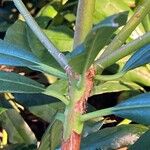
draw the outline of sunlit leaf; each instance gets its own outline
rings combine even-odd
[[[104,149],[116,149],[130,145],[134,143],[139,137],[142,134],[146,131],[148,130],[148,128],[144,126],[140,125],[123,125],[119,126],[110,128],[107,128],[100,130],[96,133],[91,134],[87,136],[87,137],[82,140],[81,147],[82,150]]]
[[[150,147],[150,141],[149,143],[150,135],[150,130],[149,130],[143,134],[135,143],[135,144],[130,147],[129,150],[142,150],[140,149],[144,150],[148,150]]]

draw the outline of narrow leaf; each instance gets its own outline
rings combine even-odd
[[[126,72],[125,73],[128,71],[138,67],[144,65],[148,63],[150,63],[150,45],[147,45],[145,46],[133,54],[131,57],[124,66],[122,70],[122,72]]]
[[[54,119],[54,121],[50,124],[43,137],[42,138],[41,143],[38,150],[56,150],[56,149],[61,142],[62,133],[62,129],[63,127],[61,122]]]
[[[57,99],[50,96],[46,96],[46,95],[40,93],[36,94],[24,94],[20,93],[22,94],[15,93],[14,95],[16,100],[21,104],[24,106],[28,107],[28,108],[32,113],[48,122],[51,122],[54,116],[57,112],[64,112],[65,105]],[[7,108],[5,103],[5,105],[3,105]]]
[[[141,94],[137,96],[131,98],[119,104],[113,108],[113,114],[114,114],[121,117],[126,118],[127,118],[136,122],[147,125],[150,125],[150,118],[149,120],[150,116],[150,93],[144,93],[146,94]]]
[[[36,143],[36,139],[34,134],[31,130],[27,124],[23,119],[19,113],[14,110],[10,109],[8,110],[2,114],[0,116],[0,120],[2,124],[2,125],[7,131],[9,135],[9,142],[13,144],[20,143],[26,143],[31,144]]]
[[[19,74],[4,72],[1,71],[0,74],[0,91],[1,93],[6,92],[23,93],[39,93],[44,91],[44,89],[43,85],[39,84],[39,83],[24,76],[19,75]]]
[[[46,73],[54,75],[58,77],[65,78],[66,78],[66,76],[64,72],[55,68],[56,67],[49,66],[43,63],[33,54],[29,51],[23,49],[13,45],[7,42],[0,40],[0,64],[8,65],[13,66],[22,66],[30,68],[34,70],[37,70]]]
[[[82,150],[87,150],[106,149],[116,149],[130,145],[134,143],[139,137],[142,134],[146,131],[148,130],[148,128],[144,126],[140,125],[135,125],[131,124],[133,125],[124,125],[108,128],[107,128],[100,130],[96,133],[91,134],[87,136],[87,137],[82,140],[81,147]]]

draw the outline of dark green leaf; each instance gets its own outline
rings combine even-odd
[[[66,74],[61,71],[57,69],[54,68],[56,67],[52,67],[42,63],[36,56],[29,51],[27,51],[23,49],[13,45],[7,42],[0,40],[0,64],[8,65],[13,66],[22,66],[30,68],[34,70],[36,70],[50,74],[54,75],[59,77],[66,78]]]
[[[21,21],[22,20],[17,20],[14,24],[10,26],[6,33],[4,40],[12,44],[16,45],[21,48],[23,49],[30,50],[30,49],[27,38],[26,34],[26,30],[25,26],[26,26],[25,22]]]
[[[51,122],[54,116],[57,112],[64,112],[65,105],[63,103],[56,99],[52,97],[41,94],[14,94],[16,100],[24,106],[28,108],[32,113],[48,122]],[[5,107],[7,108],[6,105],[5,103]]]
[[[2,124],[3,128],[5,128],[8,133],[9,137],[9,142],[13,144],[20,143],[25,143],[32,144],[36,142],[36,139],[34,134],[31,130],[27,124],[20,115],[19,113],[14,110],[8,109],[10,110],[8,110],[2,114],[0,116],[0,121]]]
[[[81,149],[82,150],[87,150],[106,149],[106,150],[111,149],[117,149],[122,147],[127,146],[134,143],[139,137],[142,134],[146,131],[148,130],[148,128],[144,126],[140,125],[135,125],[131,124],[133,125],[124,125],[115,127],[107,128],[100,130],[96,133],[94,133],[88,136],[82,140]]]
[[[9,92],[24,93],[39,93],[44,91],[44,86],[35,81],[28,78],[24,76],[22,76],[18,74],[6,72],[2,72],[1,70],[0,75],[0,91],[1,93],[5,92]]]
[[[150,93],[144,93],[146,94],[141,94],[137,96],[131,98],[119,104],[113,108],[113,114],[114,114],[121,117],[126,118],[127,118],[136,122],[143,124],[150,125],[150,118],[149,120],[150,116]]]
[[[37,150],[37,145],[35,144],[10,144],[5,147],[4,146],[4,150]]]
[[[150,130],[149,130],[143,134],[135,143],[135,144],[130,147],[129,150],[148,150],[150,147],[150,141],[149,143],[150,135]]]
[[[44,135],[41,141],[41,144],[38,150],[56,150],[56,149],[61,142],[62,132],[62,123],[58,121],[54,120],[49,126]]]
[[[116,14],[107,18],[100,23],[95,26],[92,30],[87,36],[84,42],[79,46],[70,54],[71,56],[70,64],[72,65],[75,70],[79,73],[81,73],[85,71],[89,68],[100,51],[108,42],[111,38],[113,33],[121,26],[125,24],[127,19],[127,12],[123,12],[123,13]]]
[[[150,45],[147,45],[145,46],[133,54],[130,59],[129,59],[125,65],[122,70],[122,72],[126,72],[125,73],[128,71],[138,67],[144,65],[148,63],[150,63]]]
[[[60,51],[70,51],[72,49],[73,39],[72,40],[73,35],[72,31],[65,26],[58,26],[60,27],[54,28],[54,27],[49,30],[43,30],[44,32],[47,36]],[[52,65],[53,65],[60,68],[58,64],[55,59],[51,56],[47,50],[41,43],[28,27],[27,26],[27,31],[28,41],[32,51],[35,55],[39,57],[41,61],[51,66]]]

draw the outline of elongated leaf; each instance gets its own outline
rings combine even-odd
[[[147,45],[145,46],[133,54],[130,59],[129,59],[125,65],[122,70],[122,72],[126,72],[133,69],[146,64],[149,63],[150,63],[150,45]]]
[[[1,93],[5,92],[9,92],[24,93],[39,93],[44,91],[44,89],[43,85],[39,84],[39,83],[24,76],[19,75],[19,74],[4,72],[1,71],[0,74],[0,91]]]
[[[109,17],[102,21],[101,23],[97,24],[87,36],[85,40],[82,45],[81,45],[71,53],[71,58],[70,63],[73,67],[78,73],[82,73],[82,72],[87,70],[91,65],[101,49],[108,43],[111,38],[112,34],[121,26],[125,24],[127,19],[127,12],[123,12]]]
[[[54,67],[52,67],[42,63],[36,56],[29,51],[27,51],[11,44],[7,42],[0,40],[0,64],[8,65],[13,66],[22,66],[30,68],[34,70],[36,70],[50,74],[54,75],[58,77],[66,78],[66,76],[64,72],[59,70]]]
[[[135,143],[135,144],[130,147],[129,150],[148,150],[150,147],[150,141],[149,143],[150,135],[150,130],[149,130],[143,134]]]
[[[14,95],[16,100],[21,104],[26,107],[28,107],[28,108],[32,113],[48,122],[51,122],[54,116],[57,112],[61,112],[60,113],[64,111],[65,105],[57,99],[49,96],[44,95],[39,93],[40,94],[24,94],[20,93],[22,94],[15,93]],[[5,104],[7,103],[3,103],[2,108],[5,107],[3,108],[7,108],[9,107]]]
[[[123,91],[138,90],[142,90],[144,89],[140,86],[132,82],[122,80],[122,81],[117,80],[115,81],[106,81],[108,82],[101,83],[98,85],[94,86],[92,93],[92,95],[102,94],[105,93],[118,92]]]
[[[81,150],[87,150],[106,149],[116,149],[133,144],[139,137],[142,134],[146,131],[148,130],[148,128],[144,126],[140,125],[124,125],[115,127],[109,128],[107,128],[103,129],[96,133],[89,135],[85,138],[82,141],[81,146]]]
[[[36,150],[37,149],[37,145],[35,144],[28,144],[22,143],[24,144],[10,144],[6,146],[5,145],[5,150]]]
[[[141,94],[137,96],[131,98],[121,103],[114,107],[113,113],[118,116],[125,118],[127,118],[136,122],[147,125],[150,125],[150,118],[149,120],[150,116],[150,93],[145,93],[147,94]]]
[[[62,132],[62,127],[63,129],[62,124],[62,123],[56,120],[54,120],[49,126],[44,135],[42,138],[40,146],[38,150],[56,150],[56,149],[61,142]]]
[[[14,110],[10,109],[8,110],[1,115],[0,116],[0,120],[2,124],[3,127],[5,128],[9,135],[9,142],[13,144],[20,143],[24,143],[33,144],[37,141],[36,140],[34,133],[31,130],[27,124],[19,114]]]
[[[7,42],[0,40],[0,54],[3,54],[11,56],[17,57],[24,60],[31,62],[35,64],[40,63],[39,59],[35,56],[29,51],[24,50]]]

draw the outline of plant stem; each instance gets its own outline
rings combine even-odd
[[[125,45],[113,52],[103,58],[99,59],[94,62],[94,66],[95,65],[101,66],[99,67],[103,69],[113,64],[124,57],[134,52],[143,46],[150,43],[150,32],[147,32],[147,33],[133,41]]]
[[[72,71],[72,70],[68,63],[68,62],[65,56],[61,53],[59,51],[52,43],[45,34],[40,28],[39,25],[38,25],[30,14],[21,0],[13,0],[13,1],[15,5],[26,21],[28,25],[31,29],[41,42],[47,49],[49,53],[53,56],[63,69],[69,74],[70,73],[71,75]],[[69,73],[68,71],[69,69]]]
[[[109,108],[108,108],[96,111],[85,114],[80,117],[80,121],[84,122],[89,120],[92,119],[105,116],[113,114],[113,107]]]
[[[117,106],[104,109],[88,113],[81,116],[80,117],[80,121],[83,122],[88,121],[88,120],[96,118],[105,116],[114,114],[115,115],[119,115],[119,112],[124,110],[129,111],[135,109],[142,108],[146,108],[144,107],[149,108],[150,106],[146,104],[144,105],[136,105],[132,106],[134,105],[129,106],[131,105],[127,106]]]
[[[108,46],[100,57],[99,60],[102,58],[103,58],[112,52],[117,49],[126,41],[129,36],[137,26],[149,12],[150,10],[150,0],[144,0],[142,4],[138,6],[134,14],[130,19],[128,22],[123,28],[117,35],[113,40]]]
[[[93,22],[93,13],[95,6],[95,0],[79,0],[78,5],[77,15],[75,28],[74,41],[74,45],[73,47],[75,48],[82,43],[89,32],[92,28]]]
[[[118,73],[113,75],[96,75],[94,79],[102,81],[107,81],[114,80],[120,78],[125,74],[121,72]]]
[[[142,22],[142,24],[144,28],[145,31],[148,32],[150,31],[150,20],[149,15],[146,15]]]

